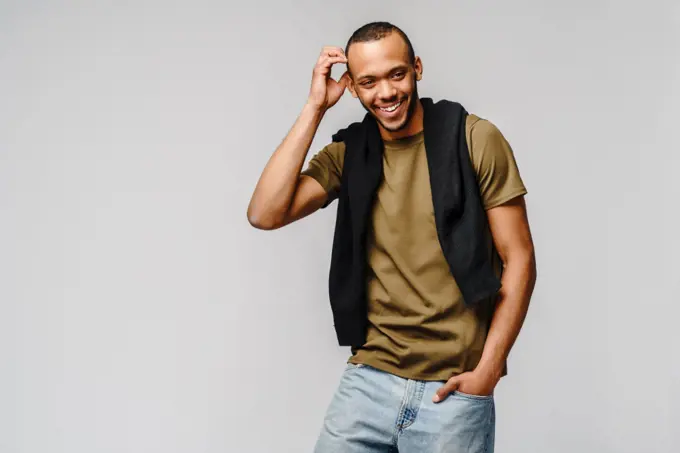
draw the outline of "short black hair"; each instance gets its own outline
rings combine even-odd
[[[369,42],[379,40],[394,32],[398,33],[403,39],[407,45],[409,61],[412,65],[415,61],[415,53],[410,40],[403,30],[396,26],[388,22],[371,22],[359,28],[352,34],[347,43],[345,50],[345,54],[347,57],[351,44],[358,42]]]

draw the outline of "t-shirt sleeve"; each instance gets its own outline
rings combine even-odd
[[[477,175],[483,205],[486,210],[496,207],[516,197],[526,194],[527,190],[523,182],[511,147],[498,128],[488,120],[480,119],[472,125],[468,140],[472,162]]]
[[[345,146],[343,142],[332,142],[326,146],[316,154],[312,158],[309,162],[307,168],[300,174],[312,177],[324,188],[328,195],[328,199],[325,204],[324,207],[337,198],[341,184],[341,179],[345,153]]]

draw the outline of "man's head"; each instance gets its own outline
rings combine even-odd
[[[349,88],[353,96],[358,98],[363,106],[378,122],[388,137],[395,138],[417,132],[418,126],[415,121],[422,118],[422,112],[418,111],[419,103],[416,82],[422,78],[422,62],[415,54],[410,40],[402,30],[395,26],[386,22],[374,22],[363,26],[354,32],[348,41],[345,52],[348,61],[347,65],[351,80]]]

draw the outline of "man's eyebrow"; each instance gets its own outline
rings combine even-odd
[[[404,64],[393,67],[387,73],[387,74],[391,74],[397,71],[402,70],[408,70],[408,65]],[[377,76],[370,74],[361,74],[355,78],[358,81],[369,78],[374,78]]]

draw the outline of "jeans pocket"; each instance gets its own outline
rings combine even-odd
[[[346,367],[345,370],[346,371],[347,371],[364,367],[367,365],[359,363],[354,363],[348,362]]]
[[[493,394],[489,395],[477,395],[465,393],[457,390],[453,392],[453,395],[472,400],[483,401],[489,401],[493,400]]]

